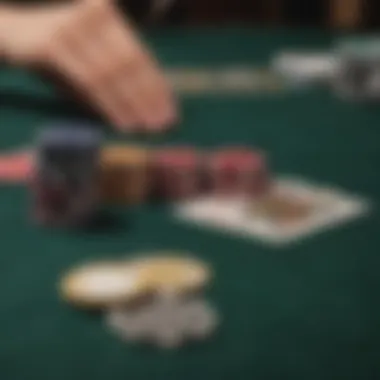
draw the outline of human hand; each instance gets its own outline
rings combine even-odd
[[[124,20],[112,2],[108,0],[84,0],[70,4],[26,7],[0,10],[0,34],[1,48],[6,59],[13,64],[34,65],[57,72],[82,95],[84,99],[97,107],[104,116],[121,131],[160,131],[175,123],[177,116],[175,102],[171,90],[155,60],[140,41],[132,25]]]

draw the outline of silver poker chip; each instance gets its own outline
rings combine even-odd
[[[183,320],[186,334],[189,338],[198,340],[209,337],[214,332],[217,327],[219,323],[219,318],[217,313],[215,309],[207,302],[203,300],[199,299],[195,299],[189,301],[183,308],[182,312],[183,314]]]
[[[137,311],[131,311],[125,308],[120,308],[109,311],[106,317],[106,325],[124,340],[139,341],[148,339],[153,330],[154,316],[149,308],[145,308]]]
[[[138,310],[129,310],[126,308],[122,308],[109,311],[106,318],[107,326],[113,330],[118,336],[127,341],[134,341],[150,343],[161,348],[172,349],[180,347],[188,340],[200,340],[205,339],[211,335],[215,330],[219,323],[219,318],[216,310],[206,301],[199,298],[188,298],[177,297],[172,294],[162,294],[153,300],[151,304],[140,307]]]

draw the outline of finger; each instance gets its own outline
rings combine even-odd
[[[167,100],[164,86],[160,84],[158,77],[153,74],[151,68],[145,68],[142,63],[135,74],[133,74],[134,84],[134,91],[137,95],[137,99],[141,99],[141,110],[147,113],[148,122],[146,124],[146,129],[153,130],[161,130],[172,123],[174,120],[174,112],[168,110]]]
[[[58,43],[49,50],[49,56],[54,67],[88,99],[114,124],[120,129],[125,129],[126,127],[120,111],[116,104],[112,100],[105,90],[105,86],[103,85],[99,75],[94,70],[90,70],[87,64],[78,56],[78,52],[76,51],[66,43]]]
[[[144,122],[146,124],[151,127],[159,127],[164,124],[170,123],[175,119],[176,113],[173,98],[170,90],[164,78],[160,73],[155,63],[148,53],[147,54],[135,38],[133,34],[129,34],[128,30],[123,30],[121,26],[115,23],[102,33],[102,41],[109,51],[111,56],[120,57],[114,59],[122,63],[120,75],[121,83],[125,83],[125,91],[121,87],[122,95],[132,102],[137,112]],[[133,88],[136,95],[133,100],[130,97],[130,92],[127,87]]]
[[[104,17],[105,13],[99,13],[96,8],[93,8],[94,12],[88,13],[85,20],[77,20],[79,21],[71,38],[78,46],[82,58],[88,69],[88,73],[94,82],[101,86],[101,90],[106,97],[113,103],[113,107],[117,111],[119,120],[121,120],[121,128],[132,130],[138,121],[133,108],[128,102],[123,101],[116,89],[117,74],[121,65],[117,58],[109,54],[109,50],[107,46],[102,46],[102,41],[98,38],[104,30],[104,26],[107,21]]]

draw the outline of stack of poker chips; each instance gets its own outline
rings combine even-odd
[[[100,160],[101,164],[101,193],[104,200],[115,203],[128,203],[135,204],[141,203],[147,199],[150,186],[149,172],[150,162],[150,155],[148,150],[142,147],[125,145],[108,145],[102,149]]]
[[[148,344],[162,348],[177,348],[191,341],[201,341],[212,336],[219,323],[219,317],[217,311],[204,296],[204,292],[211,279],[211,272],[209,267],[203,262],[184,252],[154,252],[140,254],[135,258],[86,264],[69,271],[63,278],[60,285],[60,290],[64,299],[75,306],[87,309],[96,309],[104,312],[105,326],[121,339],[127,342]]]
[[[31,178],[34,216],[40,223],[50,225],[75,225],[87,222],[94,216],[101,205],[112,204],[127,205],[140,204],[151,199],[166,201],[188,200],[202,196],[237,196],[252,199],[260,198],[270,191],[271,185],[266,159],[262,153],[246,147],[233,146],[210,150],[202,150],[189,146],[170,146],[153,149],[127,144],[108,144],[102,146],[101,136],[97,130],[91,127],[58,125],[44,130],[38,136]]]
[[[38,222],[47,225],[77,225],[87,223],[96,212],[99,202],[99,154],[101,146],[101,137],[98,131],[90,127],[58,125],[41,131],[37,139],[37,151],[34,158],[34,169],[31,178],[31,184],[33,203],[33,215]]]
[[[190,199],[205,195],[232,196],[242,196],[257,199],[270,191],[271,181],[265,156],[260,152],[244,147],[226,147],[210,151],[204,151],[188,146],[174,146],[148,150],[144,148],[130,147],[126,145],[105,148],[102,156],[103,200],[128,203],[145,200],[151,196],[166,201],[173,201]]]

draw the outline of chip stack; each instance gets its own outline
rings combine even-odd
[[[207,169],[209,173],[208,178],[209,188],[211,193],[220,196],[242,196],[251,198],[255,198],[263,196],[269,191],[270,183],[267,166],[265,158],[261,153],[243,147],[232,147],[219,150],[210,154],[208,158]]]
[[[153,161],[155,188],[156,193],[160,198],[172,200],[184,199],[194,197],[199,193],[201,185],[201,155],[196,149],[189,147],[168,147],[170,148],[161,149],[155,152]]]
[[[150,152],[146,149],[135,146],[121,145],[111,145],[104,148],[101,155],[101,177],[102,197],[104,201],[127,204],[137,204],[143,202],[148,196],[150,189],[149,171],[150,163]]]
[[[33,197],[33,205],[34,215],[38,222],[49,225],[74,225],[86,223],[96,214],[99,198],[99,157],[101,141],[101,134],[93,128],[79,125],[57,125],[42,131],[37,140],[37,151],[35,159],[35,168],[31,181]]]

